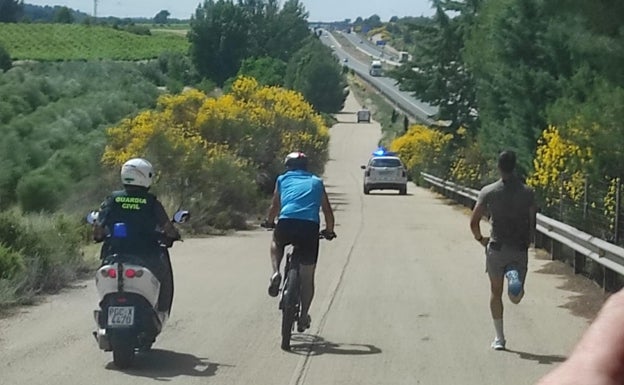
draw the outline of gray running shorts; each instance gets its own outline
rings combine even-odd
[[[524,283],[527,271],[528,261],[528,250],[511,247],[510,246],[495,242],[490,242],[486,248],[486,271],[490,276],[497,277],[505,276],[504,275],[507,268],[515,268],[519,273],[521,281]]]

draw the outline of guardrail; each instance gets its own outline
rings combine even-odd
[[[536,222],[537,237],[535,246],[548,250],[552,259],[561,259],[571,264],[576,274],[584,271],[589,259],[601,266],[601,279],[594,279],[607,291],[613,291],[618,289],[623,285],[619,282],[624,276],[624,248],[615,245],[577,229],[571,226],[538,213]],[[423,180],[445,196],[461,203],[466,206],[471,207],[476,203],[479,191],[459,185],[453,182],[425,173],[421,173]]]

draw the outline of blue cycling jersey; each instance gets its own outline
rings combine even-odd
[[[281,208],[279,219],[295,219],[306,220],[320,223],[320,217],[319,212],[323,195],[323,183],[321,179],[309,172],[301,170],[293,170],[280,175],[277,180],[278,193],[280,194]]]

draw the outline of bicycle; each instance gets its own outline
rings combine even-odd
[[[300,272],[300,262],[298,256],[299,245],[295,244],[289,245],[291,251],[287,252],[286,257],[286,262],[284,266],[284,276],[278,308],[282,311],[281,337],[282,335],[281,350],[290,351],[290,342],[295,322],[299,321],[301,305],[301,299],[300,295],[301,291]],[[333,240],[336,236],[335,233],[324,230],[319,233],[319,239]],[[267,224],[265,221],[261,226],[270,230],[275,228],[275,224]]]

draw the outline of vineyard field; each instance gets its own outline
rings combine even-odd
[[[114,29],[110,27],[63,24],[10,24],[0,23],[0,42],[8,51],[14,60],[32,60],[49,61],[105,59],[134,61],[155,58],[165,51],[186,53],[190,44],[183,35],[171,33],[158,33],[151,36],[139,35]]]

